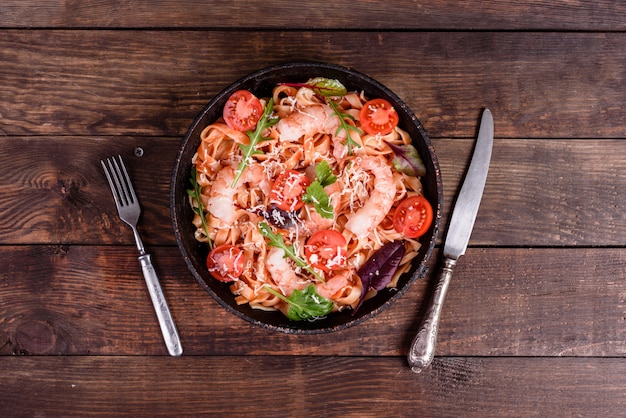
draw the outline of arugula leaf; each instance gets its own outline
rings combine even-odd
[[[351,131],[359,133],[359,129],[353,126],[346,122],[345,117],[354,121],[354,117],[346,113],[340,111],[337,104],[333,101],[329,99],[327,101],[333,111],[340,121],[340,125],[336,131],[334,136],[338,136],[341,131],[345,131],[346,135],[346,140],[345,145],[347,146],[349,155],[352,155],[352,148],[356,146],[356,147],[360,147],[360,144],[353,140],[350,134],[350,130]]]
[[[346,132],[346,142],[345,144],[348,148],[348,154],[352,156],[352,147],[359,147],[360,145],[350,137],[350,131],[359,132],[357,128],[347,123],[345,118],[354,119],[351,115],[341,112],[336,103],[328,98],[332,96],[343,96],[348,93],[346,88],[340,81],[333,79],[329,79],[322,77],[310,79],[306,84],[318,94],[327,98],[327,102],[331,107],[336,116],[339,117],[340,125],[335,134],[336,137],[342,130]]]
[[[334,114],[339,118],[340,125],[335,134],[336,137],[342,130],[346,132],[346,140],[345,144],[348,148],[348,154],[352,156],[352,147],[361,147],[350,135],[350,131],[360,133],[359,129],[347,123],[346,118],[354,120],[351,115],[341,112],[335,102],[329,98],[332,97],[343,96],[347,94],[347,89],[341,82],[335,79],[330,79],[322,77],[317,77],[309,80],[305,83],[282,83],[285,85],[295,87],[306,87],[311,89],[317,94],[324,97],[329,106],[333,109]]]
[[[316,175],[316,180],[307,187],[306,192],[302,197],[302,200],[306,203],[311,203],[314,205],[315,209],[323,218],[330,219],[334,218],[334,211],[329,197],[325,192],[324,187],[333,184],[338,178],[333,174],[329,164],[325,159],[315,167]]]
[[[333,307],[333,302],[317,293],[313,284],[311,284],[302,291],[297,289],[293,291],[290,297],[286,297],[268,286],[264,286],[264,289],[288,303],[290,305],[286,316],[291,320],[297,321],[304,320],[311,320],[320,318],[331,312]]]
[[[258,225],[260,233],[269,240],[268,244],[273,247],[281,249],[285,252],[285,257],[290,257],[298,267],[303,268],[313,275],[324,284],[325,280],[302,258],[297,254],[293,245],[286,245],[283,239],[282,235],[274,233],[267,222],[260,222]]]
[[[362,303],[369,290],[372,289],[379,291],[383,289],[389,284],[395,273],[405,253],[404,241],[399,240],[387,243],[373,254],[358,271],[357,274],[361,280],[362,284],[362,293],[357,306],[353,312],[354,315]]]
[[[397,145],[387,142],[387,144],[395,154],[392,163],[396,169],[398,171],[411,176],[417,177],[426,175],[426,169],[424,163],[417,150],[413,145],[409,144]]]
[[[188,195],[196,202],[197,206],[192,206],[193,211],[200,216],[202,223],[203,230],[207,238],[207,242],[210,250],[212,247],[212,243],[209,237],[208,228],[206,221],[204,208],[200,197],[201,193],[201,188],[197,181],[197,170],[195,164],[191,170],[190,181],[192,185],[192,189],[187,190]]]
[[[249,160],[253,155],[262,154],[264,153],[256,148],[260,142],[271,139],[262,136],[263,132],[269,127],[272,126],[278,122],[279,118],[275,117],[274,118],[270,117],[273,110],[273,98],[271,98],[266,105],[263,113],[257,124],[255,131],[247,131],[246,133],[250,139],[249,145],[238,144],[243,154],[243,158],[238,165],[235,177],[231,186],[231,188],[235,188],[243,172],[249,163]]]

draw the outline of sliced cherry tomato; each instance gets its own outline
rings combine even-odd
[[[393,218],[394,229],[408,238],[416,238],[421,236],[427,231],[431,224],[433,219],[433,211],[431,206],[428,201],[421,195],[406,198],[399,204],[395,211]]]
[[[360,111],[360,120],[363,130],[370,134],[381,134],[385,135],[390,133],[397,126],[399,119],[397,112],[387,100],[380,98],[376,98],[365,103]]]
[[[279,208],[285,211],[294,211],[300,209],[304,204],[302,197],[306,192],[306,188],[310,185],[311,181],[306,176],[306,175],[295,170],[287,170],[279,175],[275,181],[270,192],[270,201],[275,204]]]
[[[239,90],[232,94],[227,101],[224,107],[223,114],[224,119],[227,125],[233,129],[244,132],[248,130],[253,130],[256,126],[263,112],[263,107],[260,100],[248,90]]]
[[[242,250],[234,245],[224,244],[213,249],[209,254],[206,261],[206,265],[211,275],[216,279],[223,282],[231,282],[237,280],[243,272],[244,266],[244,255]]]
[[[310,237],[304,247],[305,254],[311,265],[326,272],[346,266],[347,254],[347,242],[341,233],[333,230],[323,230],[315,233]]]

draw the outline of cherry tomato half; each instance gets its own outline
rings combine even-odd
[[[207,268],[211,275],[216,279],[223,282],[231,282],[237,280],[243,272],[244,266],[244,255],[242,250],[234,245],[224,244],[213,249],[209,254],[206,261]]]
[[[431,224],[433,219],[433,211],[431,205],[424,197],[420,195],[406,198],[399,204],[395,211],[393,218],[394,229],[408,238],[416,238],[421,236],[427,231]]]
[[[390,133],[397,126],[399,119],[397,112],[387,100],[381,98],[377,98],[369,101],[364,104],[360,111],[360,118],[361,126],[368,134],[381,134],[385,135]]]
[[[228,126],[233,129],[244,132],[248,130],[253,130],[256,126],[263,112],[263,107],[260,100],[248,90],[239,90],[231,95],[224,106],[223,115],[225,121]]]
[[[310,237],[304,247],[305,254],[310,264],[314,267],[322,270],[328,272],[345,266],[347,258],[347,242],[341,233],[333,230],[324,230],[317,232]]]
[[[279,175],[275,181],[270,192],[270,201],[275,204],[279,208],[285,211],[294,211],[300,209],[304,204],[302,197],[306,192],[306,188],[310,185],[311,181],[306,176],[306,175],[295,170],[287,170]]]

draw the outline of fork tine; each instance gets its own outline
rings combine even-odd
[[[127,193],[129,198],[130,204],[134,204],[137,203],[137,198],[135,194],[134,188],[132,184],[131,180],[121,156],[119,156],[119,161],[121,166],[123,177],[123,179],[127,187],[126,186],[125,190]]]
[[[113,179],[115,186],[116,191],[119,199],[120,206],[126,206],[128,203],[124,190],[123,185],[120,179],[119,169],[116,162],[115,157],[112,157],[107,160],[111,171],[111,175]]]
[[[118,207],[122,207],[137,204],[137,199],[131,181],[121,156],[118,155],[117,158],[113,157],[106,159],[106,163],[101,161],[106,176],[114,196],[115,202]]]
[[[113,165],[115,168],[114,172],[116,177],[116,182],[120,189],[120,194],[122,197],[125,205],[133,205],[136,201],[136,197],[134,193],[132,185],[125,166],[121,157],[118,154],[118,158],[113,158]]]
[[[101,160],[101,164],[113,195],[114,199],[116,205],[118,210],[119,210],[121,203],[121,198],[119,194],[119,188],[116,183],[116,179],[114,180],[113,172],[113,168],[111,162],[109,158],[107,158],[105,163],[105,160]]]

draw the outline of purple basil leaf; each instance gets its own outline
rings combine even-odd
[[[391,281],[405,253],[405,249],[403,241],[393,241],[386,244],[373,254],[357,272],[362,282],[363,290],[359,302],[353,313],[357,311],[369,290],[372,289],[379,291],[385,288]]]
[[[395,155],[392,162],[394,166],[398,171],[408,175],[417,177],[426,175],[426,168],[416,148],[410,144],[406,145],[395,145],[391,143],[386,144],[391,148]]]
[[[253,212],[262,217],[267,221],[278,228],[283,229],[287,229],[293,227],[299,220],[296,212],[285,211],[277,207],[274,203],[270,203],[267,209],[257,208]]]

